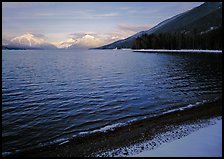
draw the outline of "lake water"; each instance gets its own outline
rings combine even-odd
[[[87,132],[93,132],[99,130],[105,130],[114,126],[120,126],[134,120],[139,120],[149,116],[166,112],[175,109],[215,100],[222,96],[222,55],[196,54],[174,54],[152,53],[137,53],[126,50],[24,50],[17,51],[3,50],[2,55],[2,146],[3,153],[55,143],[65,142],[65,140]]]

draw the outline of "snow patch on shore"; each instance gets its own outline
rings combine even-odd
[[[166,143],[162,145],[154,150],[150,151],[144,151],[136,155],[132,156],[133,157],[222,157],[222,120],[215,120],[216,124],[201,129],[187,136],[169,143]]]
[[[179,52],[184,53],[218,53],[216,54],[222,53],[222,50],[198,50],[188,49],[174,50],[158,49],[141,49],[137,50],[132,50],[135,52],[164,52],[162,53],[166,52],[175,53],[181,53]]]
[[[143,141],[143,142],[128,146],[119,148],[104,152],[100,152],[95,156],[100,157],[110,157],[139,156],[151,156],[148,154],[156,150],[157,150],[156,156],[163,156],[159,150],[160,146],[166,145],[167,146],[161,150],[166,150],[166,147],[172,146],[172,143],[176,144],[177,140],[181,144],[185,144],[184,149],[180,150],[177,149],[176,151],[172,150],[174,152],[173,156],[177,155],[178,156],[194,156],[195,151],[199,151],[196,149],[194,152],[193,149],[188,150],[188,147],[192,147],[188,143],[193,143],[198,144],[198,147],[201,147],[200,153],[202,154],[198,156],[221,156],[220,155],[222,146],[221,148],[220,142],[222,137],[221,135],[220,128],[222,121],[221,117],[217,118],[206,120],[201,120],[197,122],[193,123],[176,126],[167,126],[170,128],[164,133],[158,134],[153,137],[153,139]],[[207,149],[212,148],[215,144],[217,149],[218,146],[217,154],[212,153],[209,155]],[[192,134],[195,137],[191,138],[184,137]],[[217,139],[213,140],[213,138],[215,135]],[[157,148],[158,146],[158,151]]]

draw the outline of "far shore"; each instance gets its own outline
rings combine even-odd
[[[135,49],[137,50],[131,50],[135,52],[140,52],[155,53],[211,53],[222,54],[222,50],[205,50],[189,49],[174,50],[160,49]]]
[[[135,52],[152,53],[207,53],[218,54],[222,54],[222,50],[216,50],[194,49],[175,49],[177,50],[169,49],[139,49],[123,48],[89,48],[90,50],[94,49],[103,50],[118,50],[131,51]]]

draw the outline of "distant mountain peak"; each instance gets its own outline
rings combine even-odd
[[[75,42],[76,44],[76,40],[72,39],[74,38],[70,38],[64,41],[57,42],[53,42],[54,45],[58,48],[67,48],[74,44]]]
[[[25,33],[27,34],[24,34],[20,36],[18,36],[10,40],[11,42],[20,44],[25,45],[31,46],[40,45],[45,43],[47,42],[43,39],[39,37],[37,37],[34,35],[30,33]]]
[[[25,33],[25,34],[15,37],[10,40],[4,40],[3,43],[4,47],[10,49],[55,49],[56,47],[52,44],[48,42],[45,40],[43,35],[39,34]]]
[[[94,39],[95,37],[88,34],[87,34],[81,38],[85,39]]]

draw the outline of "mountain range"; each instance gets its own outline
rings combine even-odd
[[[150,35],[151,34],[165,33],[176,32],[192,32],[196,29],[202,33],[210,30],[222,27],[222,2],[206,2],[201,5],[183,13],[179,14],[164,21],[160,23],[154,27],[148,30],[139,32],[125,39],[114,42],[110,44],[106,45],[96,48],[97,49],[106,49],[125,48],[131,48],[135,39],[138,37],[142,36],[144,34]]]
[[[33,34],[29,33],[27,33],[20,36],[15,37],[10,40],[3,39],[2,42],[2,49],[60,49],[64,48],[63,49],[86,48],[94,47],[97,44],[101,44],[101,41],[93,36],[87,34],[75,39],[74,38],[70,38],[66,40],[58,42],[53,42],[51,43],[46,41],[45,38],[40,35]]]

